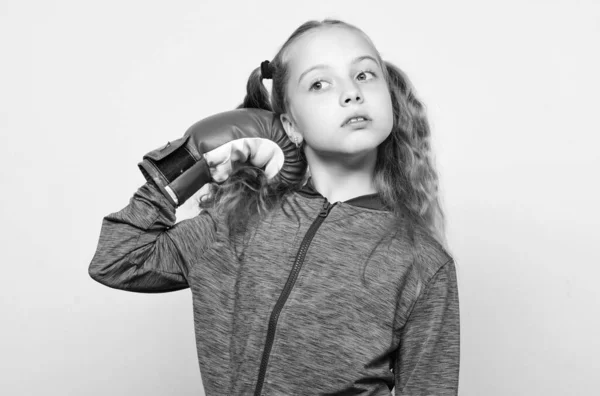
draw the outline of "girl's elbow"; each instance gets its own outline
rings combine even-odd
[[[118,270],[123,263],[116,263],[109,260],[103,260],[101,256],[96,255],[88,267],[88,274],[92,279],[101,284],[116,289],[124,289],[123,280],[120,275],[123,272]]]

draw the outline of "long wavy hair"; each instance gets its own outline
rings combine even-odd
[[[280,114],[288,112],[288,105],[286,88],[289,76],[288,59],[288,50],[297,40],[309,31],[330,26],[340,26],[360,32],[371,43],[380,62],[384,67],[383,76],[387,82],[393,103],[393,128],[387,139],[379,145],[374,174],[374,185],[382,200],[394,213],[397,219],[405,214],[446,248],[445,217],[441,208],[438,193],[438,178],[432,157],[430,141],[430,128],[423,103],[417,98],[414,88],[404,72],[390,62],[384,61],[372,42],[364,32],[355,26],[339,20],[327,19],[322,21],[308,21],[297,28],[282,46],[270,63],[273,71],[271,96],[262,81],[260,66],[251,72],[247,84],[247,93],[243,101],[237,108],[255,108],[268,110]],[[246,163],[235,164],[229,178],[221,184],[212,184],[208,194],[201,197],[199,204],[201,209],[215,209],[224,214],[231,233],[245,230],[251,219],[258,219],[276,206],[289,194],[300,189],[311,174],[308,167],[303,181],[294,184],[284,183],[276,176],[269,181],[261,169]]]

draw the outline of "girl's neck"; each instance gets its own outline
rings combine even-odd
[[[377,193],[373,182],[373,178],[377,153],[376,149],[361,156],[357,155],[353,155],[351,159],[342,161],[338,158],[334,160],[317,155],[315,152],[306,147],[305,152],[310,171],[313,187],[331,203],[346,201],[359,196]]]

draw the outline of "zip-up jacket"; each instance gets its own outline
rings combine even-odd
[[[396,395],[456,395],[458,390],[460,336],[458,291],[455,264],[451,256],[432,238],[420,228],[409,238],[409,222],[392,225],[393,213],[385,207],[377,194],[364,195],[344,202],[331,203],[317,191],[310,180],[302,189],[287,196],[280,206],[249,226],[245,232],[230,238],[224,216],[212,210],[204,210],[194,217],[175,224],[175,208],[151,182],[141,185],[125,208],[104,218],[96,252],[89,267],[89,276],[104,285],[128,291],[153,293],[191,288],[198,359],[206,395],[390,395],[393,387]]]

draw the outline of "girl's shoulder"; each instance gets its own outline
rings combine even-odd
[[[393,235],[393,244],[396,248],[392,250],[396,254],[402,255],[407,258],[416,268],[422,281],[426,281],[431,277],[443,266],[449,262],[453,261],[453,257],[443,244],[434,237],[429,230],[424,227],[407,220],[403,225],[397,227]]]

